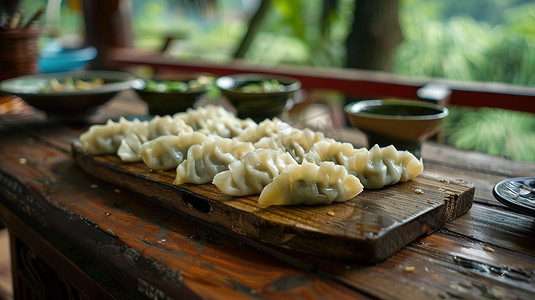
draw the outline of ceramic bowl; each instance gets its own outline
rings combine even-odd
[[[96,48],[92,47],[85,47],[87,48],[75,49],[46,49],[40,52],[38,62],[38,66],[41,73],[49,73],[66,72],[83,69],[87,64],[90,61],[96,58],[97,54]]]
[[[345,113],[351,125],[365,133],[368,140],[369,148],[376,144],[382,147],[393,144],[398,150],[409,150],[418,157],[421,157],[421,145],[423,141],[436,133],[442,121],[448,114],[448,108],[439,105],[422,101],[413,100],[391,99],[385,99],[381,100],[365,100],[356,102],[349,104],[345,107]]]
[[[238,74],[234,75],[219,77],[216,81],[216,85],[220,89],[223,96],[233,105],[237,112],[238,118],[251,118],[258,122],[262,121],[267,118],[271,118],[279,116],[285,111],[289,110],[293,105],[294,94],[301,88],[301,82],[293,78],[283,76],[259,74]]]
[[[210,78],[206,76],[191,76],[191,77],[171,78],[158,78],[147,80],[137,79],[132,83],[132,87],[140,98],[147,104],[150,115],[171,115],[175,113],[185,111],[189,108],[194,107],[195,103],[200,100],[203,95],[209,90],[211,85]]]
[[[45,112],[50,116],[73,118],[86,116],[90,114],[100,106],[108,101],[112,98],[119,92],[129,89],[132,81],[136,78],[129,73],[110,71],[78,71],[76,72],[50,73],[24,76],[9,79],[0,83],[0,92],[7,94],[12,94],[19,97],[28,104],[40,110]],[[82,88],[76,85],[71,82],[82,82],[90,84]],[[92,84],[93,80],[98,80],[100,84]]]
[[[42,51],[39,55],[38,65],[40,73],[47,73],[68,72],[83,69],[89,61],[93,60],[97,55],[97,50],[93,47],[86,47],[88,48],[76,49],[68,49],[50,50]]]

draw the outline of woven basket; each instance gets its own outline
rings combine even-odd
[[[40,28],[22,28],[20,29],[16,29],[0,31],[0,81],[11,78],[26,75],[34,74],[38,73],[38,57],[39,53],[38,44],[38,39],[42,31]]]

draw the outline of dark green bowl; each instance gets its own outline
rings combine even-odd
[[[132,82],[132,87],[140,98],[147,103],[150,116],[151,115],[171,115],[178,112],[184,112],[189,108],[194,107],[195,103],[206,93],[207,88],[204,88],[192,90],[188,90],[183,92],[175,91],[155,91],[147,90],[147,81],[140,79],[138,79]]]
[[[293,105],[293,100],[295,92],[301,88],[301,81],[288,77],[275,75],[257,74],[235,74],[237,75],[219,77],[216,81],[216,84],[226,98],[235,108],[239,118],[250,118],[258,122],[262,121],[267,118],[271,118],[279,116],[285,111],[290,109]],[[277,80],[280,89],[272,91],[245,91],[241,88],[246,85],[259,83],[272,80]]]

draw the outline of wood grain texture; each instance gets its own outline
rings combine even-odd
[[[212,184],[195,185],[187,184],[177,186],[172,184],[175,177],[175,171],[152,171],[142,163],[123,163],[116,155],[94,156],[84,151],[78,139],[72,142],[72,154],[77,164],[89,173],[109,182],[119,185],[144,195],[157,202],[194,217],[238,234],[258,241],[324,257],[367,263],[376,263],[389,257],[420,236],[431,233],[470,209],[473,199],[474,187],[464,182],[453,182],[437,178],[431,174],[424,173],[413,180],[378,190],[366,190],[355,198],[342,203],[316,206],[279,206],[263,207],[257,203],[257,195],[245,197],[234,197],[223,194]]]
[[[9,209],[22,215],[27,223],[40,228],[41,232],[56,234],[71,243],[73,248],[87,257],[96,265],[123,285],[144,298],[152,298],[155,294],[164,299],[345,299],[369,299],[364,294],[333,281],[285,263],[206,226],[193,219],[155,203],[134,192],[106,182],[89,175],[77,166],[70,155],[42,140],[23,139],[31,144],[22,143],[20,136],[4,137],[0,141],[0,202]],[[14,222],[0,214],[0,220],[11,226]]]
[[[89,174],[78,167],[71,157],[71,140],[87,129],[87,125],[58,124],[47,120],[41,113],[21,118],[0,117],[0,201],[42,235],[53,232],[73,245],[72,250],[84,255],[117,283],[143,298],[161,296],[177,299],[408,299],[535,299],[535,223],[532,217],[524,216],[497,204],[490,192],[492,185],[499,180],[516,176],[533,176],[535,164],[516,162],[475,152],[460,150],[426,141],[423,150],[426,172],[422,175],[426,180],[465,179],[475,185],[475,202],[468,212],[447,223],[432,234],[418,238],[387,259],[373,265],[325,258],[260,242],[193,218],[125,188],[109,183]],[[103,123],[107,117],[142,115],[144,106],[132,98],[119,97],[102,108],[91,120]],[[361,145],[354,130],[346,130],[343,139]],[[6,225],[17,224],[8,218],[2,218],[4,211],[0,209],[0,218]]]

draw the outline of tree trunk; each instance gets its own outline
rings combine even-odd
[[[255,14],[251,18],[247,27],[248,28],[246,33],[240,44],[233,57],[236,59],[242,59],[245,55],[251,44],[256,34],[260,29],[262,23],[271,5],[271,0],[261,0],[259,6]]]
[[[352,29],[346,41],[347,61],[346,66],[352,68],[374,70],[392,71],[394,53],[396,46],[403,40],[399,20],[399,0],[355,0],[355,8],[354,19]]]

